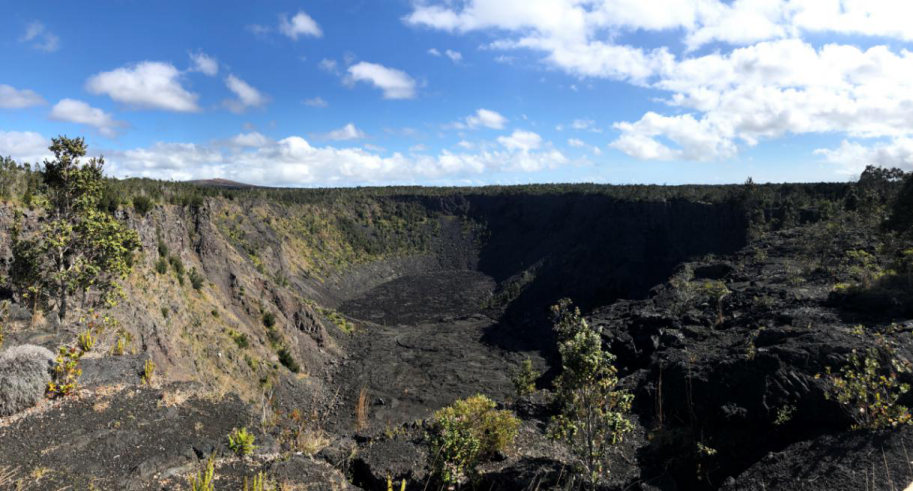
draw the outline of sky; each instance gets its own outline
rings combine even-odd
[[[566,182],[686,184],[698,183],[848,181],[870,164],[913,170],[913,2],[898,0],[203,0],[0,1],[5,26],[0,36],[0,154],[33,164],[47,158],[50,139],[58,135],[85,136],[91,156],[104,155],[108,175],[182,180],[220,178],[267,186],[470,185]]]

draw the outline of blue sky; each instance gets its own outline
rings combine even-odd
[[[259,184],[293,186],[416,184],[504,184],[533,182],[694,183],[740,182],[751,176],[758,181],[844,181],[869,164],[910,168],[913,156],[913,55],[909,51],[913,28],[905,25],[913,10],[902,2],[853,2],[837,0],[442,0],[274,0],[266,1],[167,1],[3,2],[5,29],[0,38],[0,153],[33,162],[45,157],[49,138],[58,134],[86,135],[92,154],[104,153],[111,175],[185,179],[221,177]]]

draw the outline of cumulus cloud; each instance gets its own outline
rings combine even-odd
[[[319,38],[324,34],[316,21],[303,11],[300,11],[290,19],[285,15],[280,16],[279,32],[291,39],[297,40],[299,36],[307,36]]]
[[[869,145],[844,140],[837,149],[817,149],[814,154],[821,155],[828,162],[837,166],[840,173],[848,175],[858,175],[869,165],[892,168],[900,168],[908,171],[913,170],[913,139],[906,137],[901,137],[889,142],[882,142]]]
[[[320,97],[313,97],[315,98],[310,98],[303,101],[304,104],[312,107],[323,108],[328,107],[328,103]]]
[[[56,52],[59,48],[59,37],[50,31],[40,22],[36,21],[27,24],[25,33],[20,38],[20,42],[29,43],[35,49],[47,52]]]
[[[364,132],[355,127],[354,123],[349,123],[341,128],[317,136],[321,139],[325,139],[337,141],[342,141],[366,138]]]
[[[468,0],[458,1],[433,0],[416,3],[404,20],[407,24],[457,33],[487,30],[495,37],[488,47],[494,50],[526,50],[543,54],[542,62],[573,76],[616,80],[666,93],[665,103],[673,109],[672,116],[650,111],[639,120],[615,123],[620,135],[610,146],[637,158],[665,160],[708,160],[732,158],[742,147],[791,134],[841,134],[857,138],[904,138],[913,135],[913,53],[884,46],[864,48],[836,43],[816,46],[802,39],[809,34],[849,34],[913,41],[913,25],[905,21],[913,12],[913,3],[888,1],[852,2],[809,0],[658,0],[650,2],[631,0]],[[647,48],[614,43],[618,31],[670,31],[680,36],[681,46]],[[711,53],[696,56],[697,50],[715,42],[722,45]]]
[[[51,157],[51,153],[48,149],[51,143],[50,139],[34,132],[6,131],[0,130],[0,155],[9,156],[18,162],[35,164],[41,162],[45,159]]]
[[[416,147],[408,156],[397,152],[389,156],[380,156],[367,146],[343,148],[314,146],[302,137],[292,136],[276,141],[257,133],[240,135],[228,140],[206,144],[182,143],[157,143],[148,147],[106,152],[110,170],[119,177],[138,176],[182,180],[218,177],[264,185],[301,186],[375,184],[409,184],[433,182],[452,182],[459,179],[477,178],[491,172],[534,172],[569,164],[568,159],[561,153],[540,142],[541,151],[534,151],[528,144],[473,153],[442,151],[433,156]]]
[[[86,90],[94,94],[106,94],[113,100],[134,108],[160,109],[181,112],[194,112],[200,109],[197,103],[198,95],[187,90],[181,85],[181,72],[169,63],[145,61],[140,63],[97,74],[88,79],[85,86]]]
[[[57,121],[70,122],[85,125],[94,128],[102,135],[108,137],[114,137],[118,135],[118,130],[127,126],[125,122],[115,120],[111,114],[107,113],[100,109],[91,107],[87,102],[71,99],[63,99],[53,106],[50,114],[50,118]]]
[[[40,95],[33,91],[28,89],[23,89],[19,90],[9,85],[0,84],[0,108],[9,109],[18,109],[45,104],[46,102]]]
[[[202,52],[195,53],[190,53],[189,55],[193,64],[190,70],[193,71],[202,73],[208,76],[214,76],[218,74],[219,68],[219,64],[216,59]]]
[[[253,132],[239,134],[235,136],[230,140],[232,144],[243,147],[261,147],[269,142],[268,138],[256,131],[251,131]]]
[[[587,145],[582,140],[574,138],[570,138],[568,141],[568,145],[572,147],[579,148],[585,147]]]
[[[351,84],[359,82],[367,82],[382,90],[385,99],[411,99],[415,97],[417,84],[415,80],[406,73],[402,71],[377,64],[365,62],[360,62],[348,68],[347,82]]]
[[[508,121],[508,119],[497,112],[482,108],[476,111],[475,114],[468,116],[462,121],[461,120],[449,126],[459,129],[469,128],[472,129],[483,127],[493,129],[503,129]]]
[[[541,136],[533,132],[521,130],[516,130],[509,136],[504,136],[498,137],[497,141],[506,148],[510,150],[523,152],[525,153],[539,148],[542,143],[542,139]]]
[[[224,105],[231,111],[237,113],[241,113],[250,108],[264,107],[270,99],[255,88],[236,76],[232,74],[226,77],[225,82],[226,86],[236,95],[236,99],[231,99],[224,101]]]

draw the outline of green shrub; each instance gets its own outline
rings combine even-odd
[[[531,394],[536,390],[536,381],[541,374],[537,371],[533,369],[532,361],[528,358],[523,361],[519,370],[514,375],[512,379],[516,392],[517,396],[522,398]]]
[[[289,349],[283,346],[277,352],[278,357],[281,364],[294,373],[299,373],[301,369],[300,366]]]
[[[249,340],[247,335],[243,333],[238,332],[232,329],[229,329],[228,332],[229,335],[239,348],[244,349],[249,348]]]
[[[142,216],[146,216],[148,212],[152,209],[153,205],[152,200],[148,197],[143,195],[139,195],[132,198],[132,203],[135,210]]]
[[[17,345],[0,352],[0,417],[9,416],[34,406],[46,395],[51,377],[48,371],[48,366],[54,359],[54,354],[43,347],[32,345]]]
[[[160,310],[161,310],[162,317],[166,319],[169,317],[169,310],[168,308],[163,306]]]
[[[168,263],[166,258],[160,257],[155,264],[155,269],[157,273],[163,275],[167,273],[168,269]]]
[[[48,382],[47,391],[49,397],[60,397],[72,394],[78,388],[78,380],[82,373],[82,369],[78,366],[83,353],[74,347],[60,346],[58,350],[58,354],[55,360],[52,376],[52,380]]]
[[[214,480],[215,474],[213,457],[210,457],[207,462],[205,469],[195,476],[192,476],[189,481],[191,491],[215,491]]]
[[[552,419],[550,435],[553,439],[565,441],[576,456],[592,487],[607,473],[607,460],[610,448],[623,440],[624,435],[632,431],[634,426],[624,415],[630,411],[633,396],[615,389],[618,383],[617,370],[614,366],[615,356],[602,349],[602,338],[599,330],[591,328],[581,315],[579,309],[573,308],[569,300],[565,299],[552,307],[562,363],[562,373],[555,382],[557,403],[560,413]]]
[[[171,255],[169,258],[169,262],[179,282],[179,284],[183,285],[184,276],[185,272],[185,268],[183,263],[180,257],[176,255]]]
[[[265,327],[269,329],[275,326],[276,320],[275,315],[271,312],[265,312],[262,316],[262,322]]]
[[[87,330],[77,336],[77,343],[79,347],[83,352],[83,353],[87,353],[92,350],[96,342],[96,338],[92,334],[91,330]]]
[[[825,381],[830,385],[826,397],[836,399],[855,422],[853,429],[876,429],[893,427],[911,423],[911,414],[907,407],[898,404],[899,398],[910,390],[910,385],[899,382],[899,373],[909,372],[909,367],[892,358],[888,366],[883,367],[879,360],[879,351],[875,348],[870,348],[862,359],[854,349],[847,364],[837,373],[833,373],[830,367],[826,368]]]
[[[143,367],[143,371],[141,379],[143,383],[150,386],[155,375],[156,365],[151,359],[147,359]]]
[[[466,399],[457,401],[452,405],[435,412],[429,434],[432,450],[429,455],[432,460],[431,466],[438,477],[447,485],[457,485],[473,477],[477,466],[481,463],[494,457],[497,453],[506,451],[516,437],[520,422],[510,411],[496,409],[496,404],[484,395],[477,395]]]
[[[204,276],[199,273],[197,269],[194,267],[189,271],[188,277],[194,290],[201,290],[204,284],[205,280]]]
[[[254,444],[255,440],[255,436],[244,427],[236,429],[228,436],[229,448],[237,455],[241,457],[249,455],[257,448]]]

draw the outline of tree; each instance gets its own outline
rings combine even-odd
[[[887,223],[887,227],[902,234],[913,234],[913,172],[905,180],[901,189],[896,196],[889,219]]]
[[[11,278],[14,285],[25,297],[32,296],[33,305],[36,309],[42,299],[55,303],[60,319],[67,315],[69,298],[76,293],[82,293],[85,302],[93,292],[97,294],[96,301],[111,304],[120,290],[117,281],[126,277],[132,267],[133,252],[139,247],[139,238],[135,231],[126,227],[113,216],[109,210],[101,210],[98,205],[104,189],[103,157],[94,158],[82,165],[78,159],[86,155],[86,145],[82,138],[72,139],[62,136],[54,139],[49,149],[56,155],[54,160],[45,162],[40,172],[44,188],[44,196],[37,201],[40,208],[38,229],[29,234],[24,233],[20,221],[13,231],[13,265],[11,269]]]
[[[577,457],[588,478],[591,489],[595,489],[598,480],[607,474],[606,465],[610,448],[623,440],[623,435],[633,430],[633,425],[623,414],[630,411],[633,395],[614,390],[618,383],[617,370],[614,366],[615,356],[602,349],[602,340],[599,330],[591,328],[581,316],[579,309],[573,308],[569,300],[564,299],[552,308],[562,363],[562,373],[556,381],[556,400],[561,412],[552,419],[551,437],[566,442]]]

